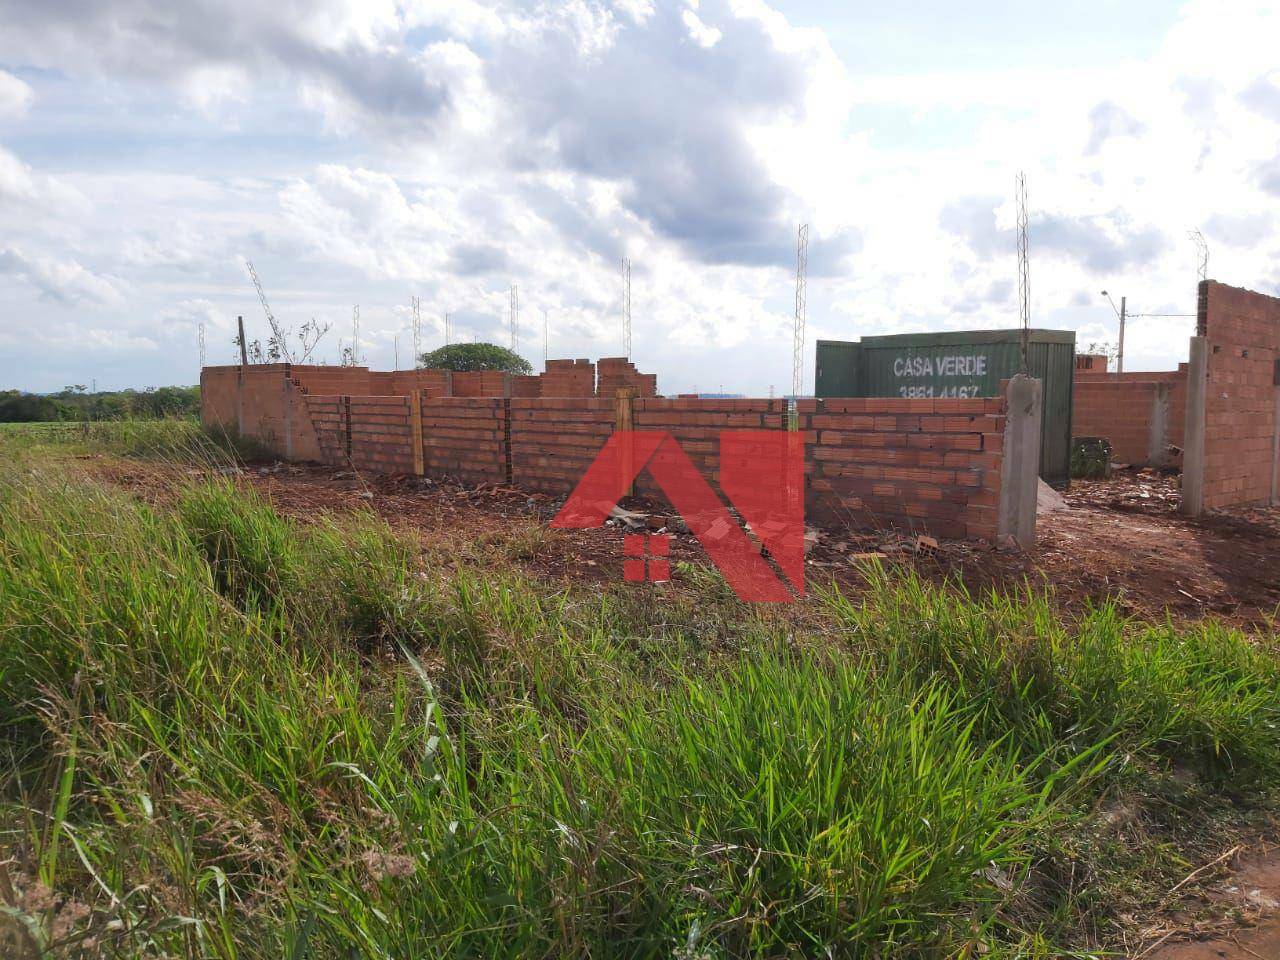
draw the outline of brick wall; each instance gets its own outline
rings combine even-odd
[[[201,370],[200,385],[201,418],[204,425],[234,431],[238,428],[238,387],[240,366],[208,366]]]
[[[346,465],[348,461],[348,416],[349,398],[339,395],[309,395],[305,395],[305,403],[317,439],[318,459],[333,465]]]
[[[995,539],[1005,418],[1003,399],[910,400],[863,398],[800,402],[799,415],[805,439],[806,511],[815,522],[854,528],[895,526],[952,538]],[[448,398],[422,398],[424,473],[469,484],[505,483],[558,496],[569,494],[619,422],[618,401],[589,398]],[[306,401],[324,461],[345,465],[347,448],[353,466],[385,472],[413,472],[411,423],[407,404],[402,398],[307,396]],[[633,428],[670,431],[712,486],[719,486],[719,432],[728,429],[786,429],[786,401],[762,399],[682,399],[636,398],[630,402]],[[644,472],[637,481],[637,492],[661,498],[658,486]]]
[[[551,359],[546,362],[546,369],[539,377],[539,390],[536,396],[547,398],[576,397],[592,397],[596,395],[596,366],[589,359]],[[614,394],[610,394],[604,399],[611,399]]]
[[[285,394],[288,366],[284,364],[246,366],[241,373],[239,388],[239,400],[240,408],[239,431],[241,435],[257,441],[264,446],[283,455],[286,447]]]
[[[1269,500],[1272,494],[1276,424],[1276,362],[1280,355],[1280,299],[1212,281],[1202,281],[1199,292],[1199,333],[1208,340],[1207,376],[1204,418],[1205,435],[1204,450],[1203,507],[1209,509]]]
[[[1107,438],[1112,444],[1114,459],[1123,463],[1159,466],[1176,464],[1176,458],[1170,454],[1170,447],[1182,448],[1184,434],[1187,366],[1184,362],[1176,371],[1109,373],[1102,369],[1077,366],[1073,394],[1072,429],[1076,437],[1098,436]]]
[[[541,377],[534,375],[512,376],[511,383],[511,391],[510,396],[514,398],[536,398],[541,396]]]
[[[516,399],[510,400],[510,431],[512,482],[523,488],[556,495],[566,495],[571,491],[614,429],[616,416],[615,401],[583,397],[579,398]]]
[[[758,399],[685,399],[637,398],[634,402],[633,423],[636,430],[667,430],[673,435],[702,474],[715,485],[719,480],[719,432],[726,429],[781,429],[785,428],[786,402],[782,400]],[[637,483],[637,492],[655,496],[659,489],[648,476],[644,474]]]
[[[656,375],[640,373],[626,357],[620,358],[601,358],[597,366],[598,377],[596,395],[603,398],[613,398],[619,388],[634,388],[638,397],[655,397],[657,393]]]
[[[410,398],[389,396],[349,397],[350,445],[350,464],[356,468],[381,473],[412,473],[414,469],[412,438],[410,427]]]
[[[508,434],[509,400],[490,397],[443,397],[422,399],[422,424],[425,473],[430,476],[448,477],[468,485],[507,482],[510,469]]]
[[[1075,359],[1075,367],[1076,371],[1085,371],[1106,373],[1108,366],[1108,356],[1099,354],[1083,354],[1077,353]]]
[[[510,374],[497,371],[469,371],[467,372],[453,372],[452,377],[452,395],[456,397],[510,397]]]
[[[859,527],[888,526],[917,529],[948,538],[995,539],[1000,492],[1005,409],[1003,399],[923,399],[859,398],[799,401],[800,426],[806,433],[806,512],[815,522]]]
[[[241,436],[253,440],[282,457],[302,460],[319,458],[319,450],[315,434],[304,398],[307,392],[300,384],[314,372],[330,369],[319,367],[299,367],[287,364],[258,364],[247,366],[206,367],[201,372],[201,397],[202,423],[206,426],[234,430]]]

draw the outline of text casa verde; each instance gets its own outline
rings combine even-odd
[[[987,359],[985,355],[970,354],[941,356],[917,355],[896,357],[893,362],[894,377],[904,380],[923,378],[960,378],[964,377],[981,378],[986,375]],[[966,384],[903,384],[898,387],[899,396],[909,398],[969,398],[980,396],[980,383]]]

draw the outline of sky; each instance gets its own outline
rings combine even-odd
[[[1280,5],[1247,0],[912,3],[627,0],[549,3],[120,0],[0,4],[0,389],[55,390],[72,383],[107,389],[197,382],[202,324],[208,364],[235,362],[235,317],[243,315],[251,339],[266,337],[266,321],[244,263],[253,261],[273,311],[286,328],[330,324],[315,357],[337,363],[359,303],[361,357],[376,369],[412,366],[411,297],[420,297],[423,350],[441,346],[448,312],[456,339],[510,343],[510,286],[519,288],[518,351],[540,369],[545,315],[551,357],[611,357],[623,353],[621,260],[631,259],[632,360],[659,377],[659,391],[790,392],[798,224],[810,224],[804,390],[813,390],[813,341],[900,332],[1012,327],[1018,325],[1015,176],[1026,174],[1032,325],[1077,330],[1080,347],[1116,340],[1116,318],[1102,290],[1127,297],[1126,369],[1169,369],[1185,358],[1194,320],[1195,304],[1198,229],[1208,243],[1210,278],[1280,294]]]

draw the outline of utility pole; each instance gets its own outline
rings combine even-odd
[[[445,346],[450,345],[451,341],[451,334],[452,330],[451,323],[451,316],[447,311],[445,314]]]
[[[542,307],[543,321],[543,362],[545,371],[549,353],[549,338],[548,311],[546,307]]]
[[[205,324],[202,320],[199,325],[198,336],[199,363],[201,370],[206,364],[206,343]]]
[[[1119,317],[1118,349],[1117,352],[1117,373],[1124,373],[1124,353],[1125,331],[1127,304],[1127,297],[1122,295]]]
[[[1117,373],[1123,373],[1124,340],[1127,315],[1127,297],[1123,296],[1118,310],[1108,292],[1104,290],[1101,294],[1107,298],[1117,316],[1119,324],[1118,333],[1117,360]]]
[[[247,366],[248,362],[247,349],[243,317],[237,315],[238,333],[238,340],[240,349],[241,363],[242,366]]]

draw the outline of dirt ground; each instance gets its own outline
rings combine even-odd
[[[1227,928],[1201,931],[1203,939],[1187,939],[1196,935],[1196,925],[1185,917],[1170,917],[1169,930],[1133,956],[1149,960],[1273,960],[1280,957],[1280,885],[1280,853],[1271,852],[1242,858],[1240,863],[1226,863],[1224,877],[1204,892],[1202,900],[1213,903],[1215,915],[1226,917],[1215,926]]]
[[[1015,589],[1025,583],[1050,586],[1065,613],[1110,600],[1129,614],[1148,620],[1195,620],[1210,614],[1253,631],[1272,631],[1280,604],[1280,508],[1249,508],[1191,520],[1178,514],[1177,476],[1145,471],[1121,471],[1106,481],[1075,481],[1065,495],[1066,507],[1039,517],[1037,547],[1026,554],[959,542],[934,543],[895,531],[810,530],[805,578],[812,588],[835,582],[855,592],[860,585],[859,560],[869,554],[911,566],[930,579],[955,578],[971,589]],[[511,557],[536,576],[574,582],[620,580],[623,535],[633,529],[621,521],[597,530],[551,531],[545,526],[561,501],[500,487],[469,489],[414,478],[371,476],[320,466],[265,464],[246,467],[243,476],[284,513],[306,519],[320,510],[341,513],[370,508],[392,523],[410,527],[433,546],[467,555],[477,543],[517,541]],[[90,456],[92,472],[148,497],[163,497],[182,472],[176,468]],[[628,500],[627,505],[641,515],[630,523],[671,534],[673,560],[705,561],[705,554],[663,504]]]

